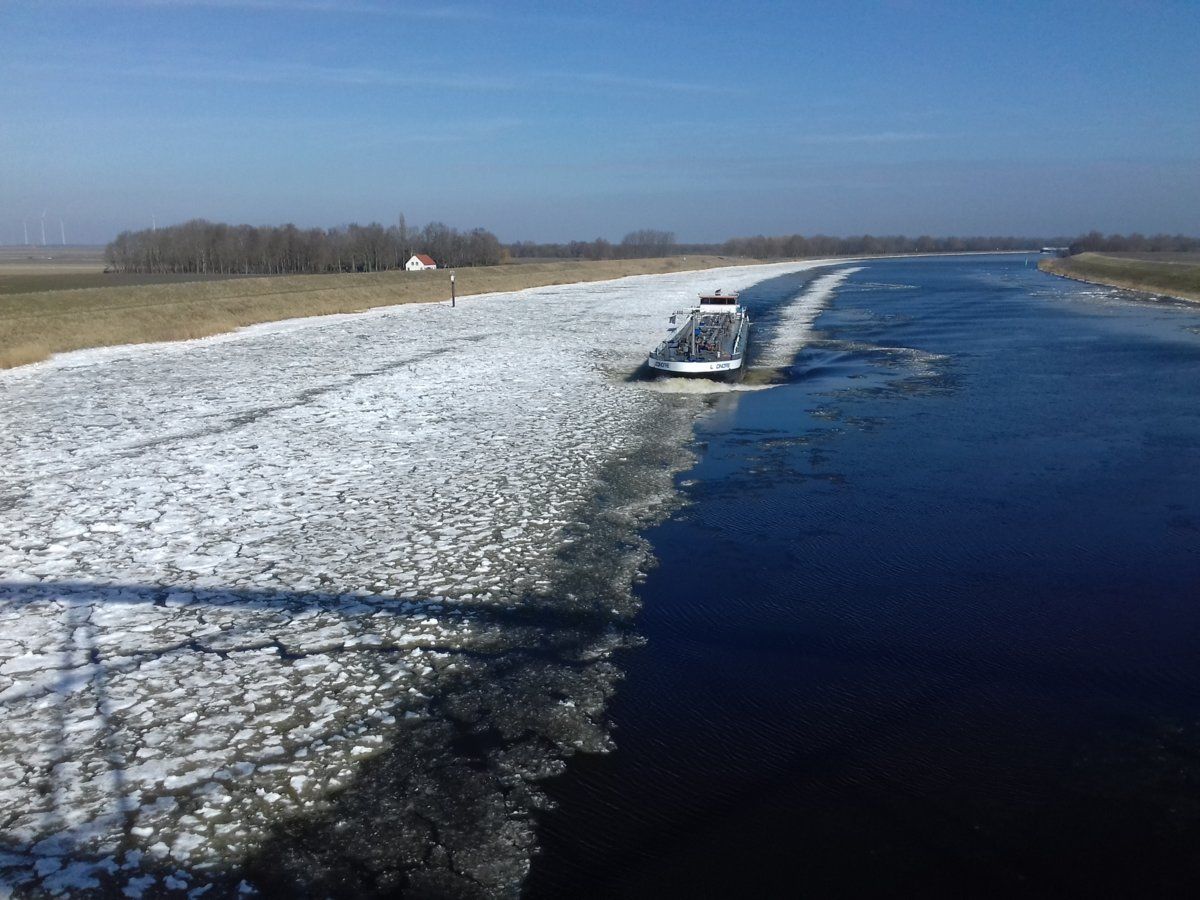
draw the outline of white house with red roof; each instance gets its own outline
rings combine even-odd
[[[437,269],[437,264],[433,258],[425,254],[416,254],[411,257],[406,264],[405,268],[409,271],[417,271],[433,269]]]

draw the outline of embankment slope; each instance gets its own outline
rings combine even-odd
[[[1042,271],[1076,280],[1143,292],[1165,295],[1187,300],[1200,301],[1200,259],[1193,261],[1182,259],[1155,259],[1149,254],[1139,258],[1110,256],[1096,253],[1083,253],[1070,257],[1042,260],[1038,265]]]

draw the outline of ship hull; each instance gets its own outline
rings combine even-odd
[[[648,365],[654,371],[670,377],[707,378],[726,381],[739,380],[743,373],[750,332],[748,319],[742,316],[726,345],[713,352],[701,352],[695,356],[680,354],[681,338],[677,335],[649,354]],[[676,349],[672,352],[672,343]]]
[[[670,376],[719,378],[733,376],[741,372],[743,365],[743,358],[711,361],[659,360],[652,355],[648,361],[650,368],[656,371]]]

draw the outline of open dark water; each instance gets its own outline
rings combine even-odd
[[[720,396],[697,432],[698,465],[680,478],[691,505],[649,534],[660,562],[641,589],[643,646],[621,657],[627,676],[610,708],[618,750],[578,759],[549,789],[559,805],[541,821],[542,850],[527,885],[530,896],[963,895],[1178,896],[1200,885],[1200,308],[1136,298],[1044,276],[1018,256],[870,261],[844,284],[817,322],[820,338],[800,355],[790,383],[766,391]],[[744,294],[768,338],[771,302],[796,291],[780,279]]]

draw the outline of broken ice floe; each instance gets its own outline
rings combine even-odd
[[[789,264],[620,280],[465,299],[455,311],[433,304],[269,325],[197,342],[81,352],[0,375],[0,495],[0,840],[0,888],[33,893],[101,891],[136,896],[169,890],[199,892],[216,881],[236,893],[244,867],[276,876],[263,848],[284,859],[321,860],[318,836],[336,814],[369,831],[371,784],[387,775],[387,817],[394,832],[379,867],[442,885],[457,877],[501,894],[520,884],[532,847],[530,813],[541,801],[533,786],[573,751],[607,746],[602,707],[617,673],[604,659],[623,639],[613,625],[629,615],[629,589],[641,563],[636,529],[659,509],[694,411],[687,399],[638,389],[621,378],[640,363],[666,315],[715,283],[732,290],[806,265]],[[480,760],[464,762],[455,735],[486,732],[500,736]],[[299,835],[282,850],[279,828],[288,822]],[[571,664],[557,666],[529,649],[552,650]]]

